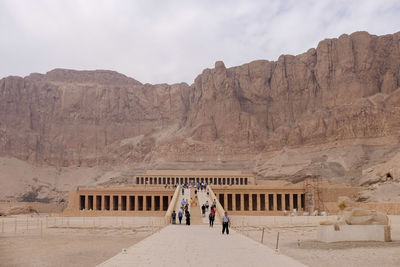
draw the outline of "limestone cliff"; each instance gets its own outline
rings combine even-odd
[[[322,40],[317,47],[297,56],[283,55],[276,61],[258,60],[241,66],[226,68],[223,62],[217,62],[214,69],[205,69],[190,86],[184,83],[171,85],[163,84],[154,85],[144,84],[118,73],[110,71],[78,71],[57,69],[44,74],[32,74],[26,77],[8,77],[0,80],[0,156],[11,156],[37,165],[72,166],[135,166],[148,167],[189,162],[194,165],[206,162],[216,162],[215,169],[231,162],[242,162],[244,167],[255,168],[247,163],[262,158],[263,153],[311,145],[319,145],[337,141],[365,138],[394,137],[397,145],[400,128],[400,33],[382,36],[371,35],[365,32],[357,32],[350,35],[343,35],[336,39]]]

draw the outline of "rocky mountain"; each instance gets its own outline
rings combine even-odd
[[[297,56],[283,55],[276,61],[258,60],[241,66],[226,68],[223,62],[217,61],[214,69],[205,69],[195,80],[193,84],[144,84],[116,72],[99,70],[93,71],[80,71],[56,69],[44,74],[32,74],[24,78],[11,76],[0,80],[0,156],[16,158],[37,166],[71,167],[138,168],[245,168],[255,171],[259,178],[286,178],[318,173],[328,179],[338,177],[345,179],[361,178],[363,170],[396,154],[400,135],[400,32],[382,36],[371,35],[366,32],[357,32],[350,35],[342,35],[338,38],[322,40],[317,47]],[[308,147],[315,148],[313,153],[309,151],[303,164],[292,163],[303,168],[275,173],[272,169],[281,164],[270,168],[271,161],[280,153],[303,150]],[[327,150],[338,149],[343,143],[342,159],[332,165]],[[344,166],[346,161],[355,161],[354,165]],[[347,152],[343,152],[351,146],[359,148]]]

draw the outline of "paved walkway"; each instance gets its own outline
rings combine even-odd
[[[175,266],[173,267],[182,266],[234,266],[246,267],[253,266],[306,266],[284,255],[277,254],[271,249],[232,230],[230,235],[221,235],[221,225],[211,228],[207,225],[169,225],[160,231],[147,238],[127,249],[127,253],[120,253],[98,266]]]

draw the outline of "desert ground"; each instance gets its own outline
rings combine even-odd
[[[39,215],[19,215],[0,218],[0,266],[94,266],[117,254],[124,248],[128,248],[156,231],[161,227],[163,218],[141,217],[71,217],[52,216],[51,214]]]
[[[101,263],[157,231],[164,226],[164,218],[160,217],[63,217],[50,214],[37,214],[0,217],[0,266],[94,266]],[[400,258],[398,254],[400,250],[400,216],[391,214],[390,219],[392,230],[392,242],[347,242],[325,243],[316,241],[316,234],[319,221],[327,219],[327,217],[300,216],[296,217],[282,216],[231,216],[233,229],[257,242],[261,242],[263,227],[264,231],[263,244],[273,249],[276,248],[277,233],[279,232],[279,253],[289,256],[309,266],[400,266]]]
[[[264,234],[263,243],[267,246],[274,249],[276,248],[277,235],[279,231],[279,252],[295,259],[311,267],[323,266],[327,267],[332,266],[362,266],[366,267],[385,266],[400,266],[400,215],[389,215],[392,231],[392,242],[343,242],[325,243],[316,241],[318,221],[327,219],[327,218],[304,216],[295,217],[271,216],[232,216],[233,227],[244,235],[261,243],[262,235],[262,230],[264,227]],[[336,216],[328,216],[332,218]]]

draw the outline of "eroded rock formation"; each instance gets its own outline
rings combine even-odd
[[[226,68],[223,62],[216,62],[215,69],[205,69],[190,86],[185,83],[169,85],[165,84],[152,85],[144,84],[118,73],[110,71],[79,71],[56,69],[45,74],[32,74],[26,77],[8,77],[0,80],[0,156],[11,156],[37,165],[65,167],[72,166],[134,166],[138,164],[145,167],[159,164],[217,162],[215,167],[232,162],[249,162],[263,158],[263,153],[339,141],[364,138],[393,137],[397,146],[400,129],[400,33],[382,36],[371,35],[365,32],[357,32],[350,35],[343,35],[336,39],[322,40],[317,47],[297,56],[283,55],[276,61],[258,60],[241,66]],[[324,162],[340,173],[343,163],[339,167],[322,158],[312,162]],[[268,173],[261,163],[259,173],[264,177],[268,177]],[[250,164],[245,167],[256,167]]]

